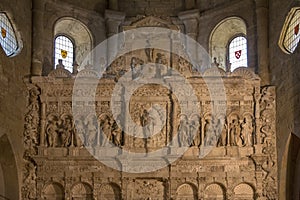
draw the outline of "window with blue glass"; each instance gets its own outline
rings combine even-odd
[[[0,38],[0,43],[2,48],[7,56],[14,56],[18,51],[18,44],[15,32],[11,23],[9,19],[5,13],[1,12],[0,13],[0,29],[1,33]]]

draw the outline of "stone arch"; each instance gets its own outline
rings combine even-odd
[[[71,190],[71,199],[74,200],[92,200],[93,198],[93,192],[92,187],[87,183],[82,182],[74,184]]]
[[[59,183],[55,182],[51,183],[50,183],[45,186],[42,192],[42,198],[48,200],[63,200],[64,198],[64,190],[63,186]]]
[[[0,178],[0,182],[4,183],[4,185],[0,186],[0,190],[4,191],[5,192],[0,194],[2,195],[9,199],[20,199],[19,197],[19,193],[16,191],[19,191],[18,173],[17,168],[15,157],[11,144],[7,135],[5,134],[0,137],[0,174],[1,172]]]
[[[117,184],[113,183],[107,183],[109,184],[104,184],[100,189],[98,196],[98,199],[105,200],[121,200],[121,190],[119,186]]]
[[[225,198],[225,192],[222,185],[218,183],[212,183],[208,185],[207,185],[204,191],[204,199],[207,200],[224,200]]]
[[[247,28],[246,23],[242,18],[234,16],[235,17],[228,17],[219,22],[212,31],[210,35],[209,44],[209,53],[211,57],[212,58],[216,57],[217,61],[220,65],[219,66],[225,70],[225,68],[227,60],[227,47],[228,43],[233,37],[241,34],[246,35],[247,35]]]
[[[233,191],[234,193],[234,199],[252,200],[254,197],[254,190],[252,186],[247,183],[241,183],[239,184],[235,187]]]
[[[185,183],[181,185],[177,188],[176,195],[176,200],[196,200],[197,198],[197,191],[196,187],[192,184],[188,183]]]
[[[75,58],[76,62],[80,65],[88,54],[92,50],[93,46],[93,38],[91,33],[87,26],[79,20],[71,17],[63,17],[58,19],[55,23],[54,28],[54,36],[58,35],[63,34],[68,36],[74,40],[75,48]]]

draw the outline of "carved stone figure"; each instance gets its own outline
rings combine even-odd
[[[140,117],[140,123],[143,128],[143,133],[145,138],[150,137],[152,132],[153,132],[154,126],[152,117],[151,117],[149,112],[145,109],[144,108]]]
[[[167,64],[167,63],[166,59],[164,55],[165,54],[157,53],[156,56],[157,56],[155,61],[156,65],[156,71],[155,78],[161,78],[162,74],[162,68],[165,66],[162,66]]]
[[[92,115],[90,116],[88,116],[85,122],[86,128],[86,145],[89,146],[94,146],[96,142],[97,132],[97,126],[96,117]]]
[[[101,129],[100,129],[102,133],[102,146],[109,146],[109,142],[110,142],[114,141],[112,139],[112,126],[113,120],[109,119],[111,118],[107,116],[105,118],[101,120],[100,125]]]
[[[188,145],[189,143],[189,127],[187,119],[184,117],[182,117],[182,119],[180,121],[178,128],[179,145],[181,147],[186,147],[190,145]]]
[[[119,127],[117,122],[114,122],[112,126],[112,135],[113,139],[112,137],[113,143],[117,146],[122,146],[122,137],[123,137],[122,135],[123,133],[121,128]]]
[[[201,136],[200,125],[199,120],[194,120],[192,121],[191,122],[191,123],[189,127],[190,131],[190,135],[191,137],[193,136],[194,138],[191,138],[192,142],[192,144],[190,145],[194,146],[199,147],[201,143]]]
[[[229,125],[229,129],[230,129],[229,133],[230,137],[230,146],[239,146],[241,145],[240,130],[240,125],[238,119],[233,119],[231,123]]]
[[[64,127],[64,130],[61,136],[62,136],[62,145],[65,147],[69,147],[67,146],[71,145],[71,140],[73,136],[73,131],[74,127],[73,126],[72,117],[70,116],[65,116],[64,118],[63,116],[62,123],[62,127]]]
[[[206,146],[210,146],[215,145],[216,140],[217,142],[216,129],[216,125],[217,125],[215,121],[215,119],[211,119],[210,118],[206,119],[206,122],[204,128],[204,136],[205,134],[204,145]]]
[[[84,133],[85,129],[83,120],[81,118],[80,120],[76,120],[76,121],[75,125],[76,123],[75,139],[75,145],[78,147],[83,147],[85,143],[85,137]]]
[[[253,132],[254,128],[253,127],[252,118],[246,117],[245,117],[242,124],[241,125],[241,136],[243,144],[243,146],[252,146],[253,144]]]
[[[48,125],[46,129],[47,138],[48,146],[51,147],[57,147],[58,145],[58,132],[57,121],[53,120],[54,121],[49,121]]]
[[[220,133],[218,141],[217,146],[226,146],[227,144],[227,124],[225,119],[220,119],[219,121],[218,128],[218,132]]]

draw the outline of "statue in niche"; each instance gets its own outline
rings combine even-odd
[[[153,58],[153,54],[154,48],[150,48],[151,46],[149,42],[149,40],[146,40],[147,43],[145,49],[145,53],[147,57],[147,61],[150,62],[152,62]]]
[[[75,145],[78,147],[83,147],[85,143],[85,138],[84,133],[85,129],[83,120],[81,118],[80,120],[76,120],[76,124]]]
[[[253,144],[253,129],[254,131],[252,119],[251,117],[245,117],[241,125],[241,135],[243,146],[252,146]]]
[[[229,124],[229,128],[230,132],[229,130],[230,140],[230,146],[241,146],[240,129],[240,125],[238,119],[233,119],[231,123]]]
[[[220,121],[218,127],[218,131],[220,134],[218,141],[217,146],[226,146],[227,144],[227,128],[228,128],[226,120],[224,118],[220,119]]]
[[[216,132],[216,125],[217,125],[215,121],[217,121],[214,118],[210,119],[209,117],[206,121],[204,129],[204,134],[205,138],[204,145],[207,146],[213,146],[217,139]]]
[[[141,76],[141,71],[137,68],[140,66],[142,67],[144,63],[143,62],[143,61],[135,57],[133,57],[131,58],[131,62],[130,64],[132,76],[132,80],[136,80],[137,79]]]
[[[101,134],[103,137],[102,142],[102,146],[109,146],[109,142],[112,142],[112,128],[113,120],[109,119],[111,118],[107,116],[100,122],[101,129],[100,129],[102,134]]]
[[[152,132],[153,132],[154,128],[154,120],[150,114],[146,109],[143,109],[142,113],[140,117],[140,123],[143,128],[143,133],[145,138],[150,137]]]
[[[194,138],[191,138],[192,142],[191,146],[194,146],[199,147],[201,143],[201,138],[200,123],[200,119],[196,119],[198,120],[193,120],[190,125],[190,136]]]
[[[164,54],[158,53],[155,55],[157,56],[155,61],[156,65],[156,69],[155,78],[161,78],[162,74],[162,69],[167,63],[166,59]]]
[[[47,142],[49,147],[57,147],[58,145],[58,132],[57,121],[54,119],[50,121],[49,122],[46,129]]]
[[[123,132],[121,128],[119,127],[117,122],[114,122],[112,126],[112,135],[113,139],[112,137],[113,142],[115,145],[120,147],[121,145],[122,147],[122,142]]]
[[[179,143],[180,147],[185,147],[189,146],[189,127],[187,119],[184,116],[180,121],[179,125],[178,130]]]
[[[97,121],[95,116],[91,115],[90,117],[89,115],[85,121],[86,129],[86,146],[90,146],[91,147],[95,145],[97,134]]]
[[[73,135],[73,124],[72,120],[73,121],[71,116],[67,116],[62,119],[62,127],[64,127],[64,131],[63,131],[61,136],[62,138],[62,146],[66,147],[70,146],[72,137]]]

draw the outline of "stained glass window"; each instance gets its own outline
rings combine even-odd
[[[16,37],[15,32],[10,21],[5,13],[1,13],[0,11],[0,26],[1,32],[0,39],[0,43],[3,49],[7,56],[12,56],[16,54],[18,50],[18,43]]]
[[[299,25],[300,27],[300,8],[295,10],[290,15],[288,23],[287,21],[287,26],[284,34],[283,45],[284,49],[289,53],[293,53],[297,46],[299,42],[300,38]]]
[[[230,41],[229,46],[229,61],[231,64],[231,71],[239,67],[246,67],[247,65],[247,39],[243,36],[237,36]]]
[[[63,35],[60,35],[55,38],[54,49],[55,47],[55,66],[58,65],[58,60],[61,59],[62,59],[63,62],[62,62],[65,67],[65,69],[69,70],[71,72],[73,71],[74,53],[74,45],[72,41],[73,40],[68,37]]]

